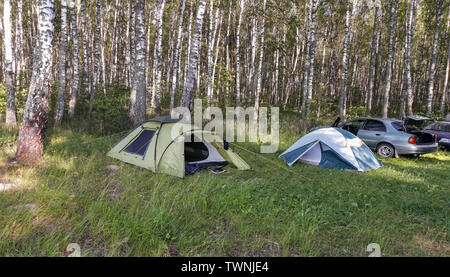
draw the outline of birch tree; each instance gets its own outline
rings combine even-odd
[[[52,59],[54,24],[53,21],[55,17],[54,0],[39,0],[38,4],[39,8],[38,27],[38,31],[39,37],[34,50],[33,61],[33,71],[28,96],[25,107],[22,126],[19,132],[18,143],[16,155],[17,160],[21,162],[34,162],[41,158],[43,151],[43,142],[45,135],[49,106],[48,107],[49,91],[49,79],[51,71]]]
[[[383,102],[382,115],[383,119],[388,117],[389,102],[391,86],[392,71],[393,49],[394,40],[394,36],[396,17],[397,16],[396,11],[397,0],[392,0],[391,4],[390,19],[389,43],[388,48],[388,55],[386,64],[385,87]]]
[[[101,34],[100,26],[100,22],[102,7],[102,0],[96,0],[96,24],[94,42],[94,53],[93,78],[93,82],[90,97],[89,105],[88,116],[91,116],[94,101],[98,83],[99,79],[99,60],[100,56],[99,49],[99,42]]]
[[[309,33],[310,42],[309,40],[310,47],[308,55],[309,61],[309,71],[307,75],[307,92],[304,109],[302,110],[303,114],[302,113],[304,120],[308,116],[311,102],[312,98],[312,94],[314,78],[315,53],[316,51],[315,39],[316,17],[316,13],[319,2],[319,0],[311,0],[310,2],[311,16],[309,29]]]
[[[59,47],[58,75],[58,94],[56,103],[54,123],[56,125],[60,125],[63,117],[65,105],[66,91],[66,59],[67,37],[67,0],[61,0],[61,25]]]
[[[443,0],[439,0],[437,4],[437,9],[436,24],[433,44],[432,48],[432,52],[430,69],[429,74],[427,104],[427,113],[430,114],[432,113],[433,104],[434,86],[434,79],[436,70],[437,48],[439,38],[439,34],[440,24],[442,13]]]
[[[134,45],[135,49],[134,51],[135,55],[133,67],[133,78],[130,101],[130,111],[129,116],[134,126],[138,125],[145,121],[146,115],[146,45],[145,47],[146,39],[145,12],[145,0],[137,0],[135,8],[135,41]]]
[[[89,93],[90,92],[89,85],[89,78],[88,74],[89,70],[88,49],[88,34],[86,22],[86,0],[81,0],[80,5],[81,20],[81,24],[83,29],[82,42],[83,46],[82,63],[83,68],[82,77],[82,81],[83,89],[85,93]]]
[[[260,98],[262,91],[262,69],[264,54],[265,31],[266,7],[266,4],[267,0],[263,0],[263,7],[262,14],[263,12],[260,34],[261,38],[260,47],[259,61],[257,77],[257,85],[255,93],[255,97],[254,112],[253,118],[254,122],[257,122],[259,117],[259,106]]]
[[[184,79],[183,84],[187,83],[186,82],[187,74],[189,67],[189,59],[191,47],[192,35],[192,22],[194,14],[194,7],[192,4],[190,7],[190,14],[188,27],[187,34],[187,42],[186,55],[185,62],[184,75]]]
[[[405,74],[404,77],[404,87],[406,99],[407,113],[409,116],[413,116],[413,95],[412,90],[411,67],[411,53],[413,33],[414,32],[415,12],[416,0],[411,0],[410,3],[408,19],[407,28],[406,40],[405,44],[404,65]]]
[[[449,86],[448,85],[449,81],[450,69],[450,40],[449,38],[447,53],[447,61],[444,82],[443,90],[442,94],[440,110],[442,116],[443,115],[445,114],[445,109],[446,103],[448,100],[448,90]],[[447,24],[447,30],[450,23],[450,21],[448,21]]]
[[[11,128],[15,128],[17,124],[16,115],[15,99],[14,76],[14,59],[13,55],[12,32],[11,7],[10,0],[4,0],[3,16],[4,36],[5,62],[4,66],[5,74],[5,84],[7,92],[6,107],[6,127]]]
[[[375,8],[374,22],[373,27],[372,39],[371,48],[370,61],[369,68],[368,83],[367,87],[368,87],[366,102],[366,109],[365,116],[367,117],[371,114],[372,108],[372,100],[374,89],[374,85],[375,63],[375,54],[376,56],[378,42],[377,41],[377,32],[378,18],[380,7],[381,6],[377,4]]]
[[[198,3],[193,36],[191,48],[189,55],[189,65],[188,70],[186,76],[186,81],[184,87],[183,95],[179,104],[183,107],[190,108],[193,97],[194,81],[195,81],[197,66],[200,54],[200,47],[202,32],[202,27],[206,4],[206,0],[198,0]]]
[[[241,99],[240,82],[241,71],[240,64],[240,35],[242,20],[243,14],[245,7],[245,0],[240,0],[239,11],[238,23],[236,29],[236,70],[235,74],[236,82],[236,106],[240,106]]]
[[[18,78],[16,78],[16,84],[19,85],[19,83],[22,78],[20,78],[21,73],[24,68],[24,55],[25,57],[24,49],[24,45],[23,22],[23,17],[22,19],[23,11],[23,0],[17,0],[16,25],[16,35],[15,33],[16,41],[16,67],[17,69],[15,71]]]
[[[213,94],[212,89],[213,67],[213,52],[215,44],[215,38],[218,26],[218,22],[219,8],[216,8],[216,12],[214,17],[214,0],[210,0],[210,4],[209,15],[210,15],[209,22],[208,39],[207,58],[208,71],[207,80],[207,92],[208,102],[210,103],[212,99]]]
[[[176,45],[172,68],[173,68],[172,80],[172,84],[170,94],[170,109],[171,111],[174,107],[174,98],[176,89],[178,85],[178,81],[179,75],[178,76],[180,63],[179,64],[180,57],[181,47],[183,28],[183,18],[186,0],[181,0],[179,13],[177,39],[177,43]]]
[[[154,62],[154,72],[153,89],[151,105],[153,111],[159,116],[161,109],[161,88],[162,66],[162,54],[163,20],[163,16],[165,4],[165,0],[160,0],[159,7],[156,19],[156,34]]]
[[[70,0],[69,4],[71,20],[72,42],[73,46],[72,57],[73,77],[72,86],[69,104],[69,109],[68,111],[69,117],[73,118],[75,114],[75,111],[78,93],[79,85],[79,53],[78,36],[77,17],[76,13],[75,0]]]
[[[350,31],[351,25],[351,17],[350,4],[350,0],[346,0],[346,9],[345,30],[345,34],[342,63],[340,91],[339,100],[339,115],[342,121],[344,120],[346,115],[346,86],[348,66],[349,52]]]

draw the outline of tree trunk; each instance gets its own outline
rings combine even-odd
[[[377,42],[377,34],[378,16],[380,8],[379,6],[376,6],[375,11],[373,30],[371,49],[370,60],[369,70],[368,83],[367,87],[368,87],[366,103],[366,110],[365,115],[366,117],[370,116],[370,114],[372,110],[372,102],[374,87],[375,62],[376,64],[375,57],[378,43]]]
[[[208,103],[210,103],[212,97],[211,86],[212,66],[213,66],[212,55],[214,47],[215,32],[214,25],[214,16],[213,18],[214,10],[214,0],[210,0],[209,13],[209,20],[208,39],[207,60],[208,75],[207,78],[207,93]],[[217,7],[217,11],[218,13],[218,9]]]
[[[345,34],[344,45],[342,62],[341,77],[340,85],[339,108],[339,115],[342,121],[344,120],[346,115],[346,86],[348,66],[349,48],[351,21],[350,0],[346,0],[346,13]]]
[[[82,80],[83,90],[87,95],[90,91],[89,86],[89,68],[88,47],[88,32],[86,24],[86,0],[81,0],[80,8],[81,18],[81,22],[83,30],[83,55],[82,59],[83,67]]]
[[[194,8],[192,4],[191,3],[190,11],[190,15],[188,28],[187,35],[187,44],[185,60],[184,76],[182,77],[184,78],[183,85],[186,83],[188,68],[189,70],[189,58],[191,49],[192,35],[192,22],[194,14]]]
[[[413,95],[412,91],[411,68],[411,53],[412,41],[414,29],[415,18],[416,0],[411,0],[407,28],[407,32],[405,52],[404,57],[404,61],[405,65],[404,66],[405,70],[404,83],[404,88],[406,97],[407,107],[407,114],[411,116],[413,115]]]
[[[251,33],[251,53],[250,70],[248,76],[248,89],[247,87],[248,95],[248,101],[250,101],[253,95],[254,90],[255,86],[254,87],[255,81],[255,71],[256,65],[255,67],[256,55],[257,47],[258,23],[256,17],[257,16],[254,16],[253,21]]]
[[[155,47],[154,74],[155,72],[153,83],[153,90],[151,106],[155,114],[159,115],[161,111],[161,88],[162,66],[162,49],[163,27],[163,17],[165,4],[165,0],[161,0],[158,13],[156,20],[156,33]]]
[[[19,86],[22,78],[21,73],[24,68],[24,58],[25,52],[24,54],[23,33],[23,25],[22,27],[23,21],[22,17],[23,11],[23,0],[17,0],[16,24],[16,31],[17,31],[15,35],[16,39],[16,67],[17,69],[15,70],[16,74],[16,85]]]
[[[449,40],[447,54],[446,74],[445,76],[443,89],[440,108],[441,115],[445,115],[446,102],[448,101],[448,84],[450,72],[450,38]],[[449,20],[447,23],[447,27],[449,26],[450,22]]]
[[[387,118],[388,116],[389,102],[391,86],[392,72],[393,45],[394,41],[394,36],[396,17],[396,10],[397,0],[392,0],[391,6],[390,17],[390,30],[389,37],[388,54],[386,66],[385,88],[383,102],[382,117]]]
[[[11,5],[10,0],[4,0],[3,16],[4,34],[5,63],[4,67],[5,73],[5,85],[7,90],[6,111],[6,128],[15,128],[17,124],[16,116],[15,97],[15,91],[13,79],[14,79],[14,65],[13,49],[12,40],[12,30],[11,9]]]
[[[308,26],[305,19],[305,23],[306,49],[304,55],[304,66],[302,82],[302,89],[301,93],[299,93],[299,103],[297,104],[300,104],[300,96],[301,94],[301,104],[302,116],[306,106],[306,98],[308,87],[308,78],[310,63],[310,55],[311,39],[310,34],[311,36],[311,28],[310,30],[312,11],[312,1],[310,0],[307,5],[309,6],[308,19]],[[305,13],[306,15],[306,10]]]
[[[49,80],[52,62],[52,55],[54,26],[53,21],[55,17],[54,0],[39,0],[39,22],[38,26],[39,38],[34,51],[33,62],[33,72],[27,100],[24,112],[22,127],[19,132],[18,143],[16,157],[19,162],[33,162],[41,158],[43,151],[43,142],[45,134],[48,115],[49,84]]]
[[[214,52],[213,57],[212,70],[211,79],[209,83],[210,89],[210,96],[208,100],[210,103],[213,99],[214,95],[213,88],[214,90],[215,78],[215,74],[218,57],[219,45],[220,39],[219,41],[220,35],[220,28],[222,20],[222,12],[219,19],[219,7],[216,12],[216,21],[215,25],[214,38],[217,31],[218,30],[219,30],[219,34],[217,35],[217,39],[215,39],[215,47],[213,47],[215,50],[215,54]]]
[[[73,65],[73,80],[70,100],[69,103],[69,112],[68,110],[69,117],[73,118],[75,114],[75,111],[78,93],[79,83],[79,53],[78,36],[77,19],[75,7],[75,0],[70,0],[69,7],[70,5],[71,23],[72,34],[73,44],[73,55],[72,59]]]
[[[440,24],[442,12],[443,0],[439,0],[437,10],[437,15],[436,26],[432,51],[431,63],[429,75],[428,89],[427,106],[427,113],[430,114],[432,113],[433,104],[434,84],[434,78],[436,70],[437,48],[437,46],[439,38],[439,34]]]
[[[56,103],[55,114],[54,122],[55,126],[60,125],[63,117],[65,105],[66,93],[66,59],[67,37],[67,0],[61,0],[61,25],[59,47],[58,76],[58,94]]]
[[[189,67],[186,75],[186,82],[185,82],[183,95],[179,104],[183,107],[190,108],[193,97],[193,90],[198,61],[200,56],[200,47],[202,32],[203,17],[205,12],[206,0],[199,0],[197,10],[194,31],[191,48],[189,55]]]
[[[102,0],[97,0],[96,11],[96,28],[94,42],[94,59],[93,74],[94,74],[93,78],[94,78],[90,97],[88,115],[90,118],[92,111],[99,78],[99,51],[100,29],[100,21],[102,6]]]
[[[259,106],[260,98],[262,91],[262,70],[264,55],[265,30],[266,8],[266,4],[267,0],[264,0],[263,5],[263,11],[262,24],[260,34],[261,38],[260,47],[260,53],[258,69],[257,78],[257,87],[255,93],[254,115],[253,116],[254,122],[257,122],[259,117]]]
[[[179,17],[178,27],[177,40],[173,62],[172,86],[171,88],[170,95],[170,109],[171,111],[174,107],[174,98],[176,89],[178,85],[178,80],[179,64],[181,47],[181,43],[183,28],[183,18],[186,0],[181,0],[180,6]]]
[[[245,7],[245,0],[240,0],[240,7],[238,21],[236,33],[236,74],[235,72],[236,80],[236,106],[240,106],[241,99],[240,84],[241,69],[240,68],[240,32],[242,21],[243,11],[244,13]]]
[[[145,12],[145,0],[137,0],[135,8],[135,34],[134,53],[135,55],[133,67],[133,78],[130,101],[130,111],[129,116],[134,126],[138,125],[145,121],[146,117],[146,45],[145,47],[146,39]]]
[[[309,29],[310,36],[309,59],[309,69],[307,81],[307,92],[305,104],[305,108],[302,111],[302,116],[305,120],[309,114],[310,106],[312,98],[314,76],[315,54],[316,50],[315,39],[315,30],[316,12],[319,2],[318,0],[310,0],[311,17]]]

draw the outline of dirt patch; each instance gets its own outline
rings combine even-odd
[[[124,190],[123,187],[118,184],[114,183],[113,184],[109,184],[107,188],[106,192],[110,199],[110,200],[115,201],[119,200],[119,199],[122,194]]]
[[[421,234],[417,234],[413,236],[413,242],[422,249],[426,250],[430,255],[435,256],[443,256],[441,255],[449,256],[450,254],[450,246],[448,242],[442,241],[436,241],[432,240]]]

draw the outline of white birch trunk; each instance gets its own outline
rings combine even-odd
[[[187,73],[184,89],[183,95],[180,102],[182,107],[190,108],[193,97],[193,90],[196,72],[199,59],[200,55],[200,46],[201,40],[203,19],[205,11],[206,0],[199,0],[197,10],[194,31],[191,49],[189,55],[189,67]]]
[[[66,93],[66,59],[67,37],[67,0],[61,0],[61,26],[60,35],[59,50],[58,73],[58,93],[55,111],[54,125],[60,125],[63,117],[65,105]]]
[[[129,116],[134,126],[138,125],[144,122],[146,118],[146,44],[145,7],[145,0],[136,0],[135,13],[135,34],[134,53],[135,55],[133,67],[133,79],[131,91],[131,95],[134,95],[134,99],[131,99]]]
[[[88,115],[90,117],[92,112],[93,106],[93,101],[94,103],[99,77],[99,58],[100,54],[99,51],[100,29],[100,21],[102,5],[102,0],[97,0],[96,11],[96,28],[94,42],[94,56],[93,75],[94,73],[93,79],[93,83],[90,97]]]
[[[183,85],[184,84],[186,83],[187,74],[189,66],[189,59],[191,47],[192,35],[192,22],[194,14],[194,9],[193,5],[191,5],[190,10],[190,15],[188,28],[187,35],[187,44],[185,60],[184,77]]]
[[[428,87],[427,104],[427,113],[431,115],[433,107],[434,83],[434,79],[436,70],[437,50],[437,46],[439,39],[439,31],[442,12],[442,8],[444,0],[439,0],[437,10],[437,14],[436,27],[434,36],[434,40],[432,50],[431,64],[430,68],[429,77]]]
[[[407,110],[407,114],[411,116],[413,115],[413,95],[412,90],[411,67],[411,52],[413,33],[414,29],[416,0],[411,0],[407,27],[407,35],[405,45],[406,43],[404,58],[404,64],[405,62],[404,68],[405,72],[404,81],[404,89],[406,93]]]
[[[75,8],[75,0],[70,0],[69,4],[71,17],[71,24],[73,44],[73,54],[72,58],[73,66],[73,80],[70,100],[69,103],[69,112],[68,110],[69,117],[73,118],[75,114],[75,111],[77,99],[79,84],[79,52],[78,37],[77,18]]]
[[[377,43],[377,34],[378,16],[380,8],[379,6],[376,6],[375,10],[374,21],[372,39],[369,70],[368,83],[367,87],[368,87],[366,103],[366,111],[365,113],[366,117],[370,115],[372,108],[372,102],[374,86],[375,63],[375,59]]]
[[[396,18],[396,4],[397,0],[392,0],[391,6],[390,17],[390,28],[389,37],[388,54],[386,66],[385,88],[383,102],[382,117],[387,118],[388,116],[389,102],[391,86],[392,70],[393,45],[395,24]]]
[[[242,21],[243,11],[244,13],[245,7],[245,0],[240,0],[240,7],[238,21],[236,33],[236,76],[236,106],[240,106],[241,99],[240,82],[241,71],[240,66],[240,32]]]
[[[260,98],[262,91],[262,70],[264,55],[265,30],[266,4],[267,0],[263,0],[263,11],[262,24],[260,34],[261,37],[259,61],[257,77],[257,86],[255,94],[254,114],[253,117],[254,122],[257,122],[259,117],[259,104]]]
[[[16,114],[15,99],[15,91],[13,79],[14,79],[14,59],[13,55],[12,34],[11,6],[10,0],[4,0],[3,16],[4,34],[4,38],[5,62],[4,66],[5,74],[5,85],[7,90],[6,109],[6,127],[11,128],[15,128],[17,124]]]
[[[450,40],[449,40],[447,53],[448,51],[447,57],[446,74],[445,76],[443,89],[440,108],[441,115],[444,115],[445,113],[446,103],[448,100],[448,87],[450,71]],[[447,28],[449,27],[450,21],[447,21]]]
[[[348,66],[349,48],[351,22],[350,0],[346,0],[346,13],[345,34],[343,54],[342,63],[340,87],[339,104],[339,115],[341,119],[344,120],[346,115],[346,86]]]
[[[165,0],[161,0],[158,13],[156,20],[156,31],[157,33],[155,43],[155,52],[154,71],[155,75],[153,82],[153,89],[151,106],[155,114],[159,115],[161,111],[161,88],[162,66],[162,41],[163,33],[162,35],[163,28],[162,23],[163,25],[163,16],[165,4]]]
[[[180,6],[179,17],[178,27],[177,40],[173,62],[172,86],[171,88],[170,95],[170,109],[171,111],[174,107],[174,102],[175,92],[178,85],[179,71],[179,67],[180,63],[179,62],[180,58],[181,46],[183,27],[183,18],[186,0],[181,0]]]
[[[41,158],[43,151],[43,143],[45,135],[49,109],[48,105],[49,93],[49,80],[52,62],[52,58],[54,25],[53,21],[55,17],[54,0],[39,0],[39,22],[38,27],[39,37],[34,50],[33,61],[33,73],[23,117],[23,122],[19,133],[16,157],[19,162],[33,162]]]

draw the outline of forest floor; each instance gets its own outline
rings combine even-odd
[[[367,256],[366,248],[369,243],[379,243],[382,256],[450,256],[449,233],[450,211],[450,153],[439,152],[415,158],[381,159],[385,167],[362,174],[335,170],[327,170],[299,163],[289,168],[277,156],[301,136],[297,129],[283,126],[279,151],[275,154],[255,155],[248,151],[259,152],[259,145],[244,142],[233,148],[254,168],[250,171],[239,171],[227,165],[225,173],[218,175],[205,171],[183,179],[159,174],[109,158],[105,154],[122,135],[102,137],[68,127],[49,130],[44,158],[34,166],[10,163],[16,148],[16,134],[0,127],[0,245],[0,256],[66,256],[68,243],[79,243],[82,256]],[[107,165],[119,165],[117,170],[108,170]]]

